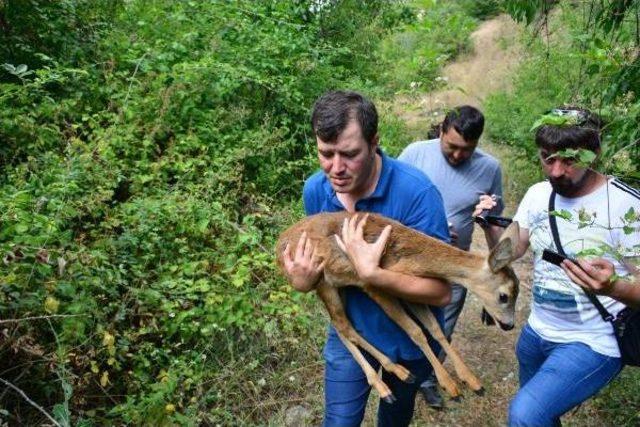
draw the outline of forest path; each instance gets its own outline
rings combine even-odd
[[[522,57],[521,48],[518,42],[520,32],[517,25],[508,15],[500,15],[481,24],[471,37],[473,47],[471,52],[450,63],[443,69],[442,78],[447,82],[447,86],[440,90],[409,96],[400,96],[395,99],[393,111],[412,129],[419,128],[424,129],[425,123],[435,122],[432,117],[453,106],[465,104],[481,107],[484,99],[490,94],[510,87],[510,76]]]
[[[498,328],[483,325],[480,320],[482,306],[475,296],[469,294],[453,336],[453,345],[457,348],[469,367],[482,381],[485,391],[483,396],[476,395],[460,383],[463,395],[459,402],[453,402],[445,397],[446,409],[438,412],[426,406],[421,396],[417,397],[415,414],[411,426],[474,427],[484,426],[493,427],[506,425],[508,405],[518,388],[518,368],[514,350],[520,331],[528,316],[531,296],[532,260],[529,251],[524,257],[514,262],[513,267],[520,280],[520,292],[516,307],[516,329],[505,332]],[[482,109],[484,100],[492,93],[510,88],[514,72],[524,55],[521,43],[521,30],[508,16],[502,15],[483,22],[471,36],[473,48],[443,69],[442,75],[447,81],[447,87],[436,91],[397,96],[384,106],[385,113],[392,113],[406,124],[414,140],[426,139],[426,134],[431,125],[441,120],[445,109],[462,104],[470,104]],[[481,148],[502,161],[506,205],[505,216],[512,216],[517,206],[517,195],[509,194],[514,185],[508,171],[515,167],[508,164],[512,155],[509,147],[498,145],[483,137],[481,141]],[[563,418],[563,425],[584,427],[609,426],[606,415],[598,411],[591,400]],[[304,375],[311,386],[310,390],[316,417],[322,417],[319,398],[322,394],[322,364],[311,365]],[[294,405],[288,410],[285,418],[294,420],[275,423],[293,426],[316,424],[309,421],[314,416],[302,406]],[[378,402],[373,391],[362,426],[374,426]],[[472,250],[487,253],[488,249],[482,232],[478,227],[474,234]],[[447,361],[445,366],[450,373],[454,374],[452,365]],[[306,416],[295,415],[301,407]]]

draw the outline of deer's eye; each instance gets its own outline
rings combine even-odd
[[[507,294],[503,293],[500,293],[499,296],[499,302],[503,304],[508,302],[509,298]]]

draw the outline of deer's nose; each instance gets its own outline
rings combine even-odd
[[[513,329],[515,325],[513,324],[506,324],[502,322],[498,321],[500,328],[505,331],[508,331]]]

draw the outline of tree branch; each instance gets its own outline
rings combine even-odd
[[[58,427],[62,427],[53,417],[40,406],[32,400],[20,389],[11,383],[1,378],[0,377],[0,381],[8,387],[12,389],[19,394],[30,404],[48,418],[54,425]]]

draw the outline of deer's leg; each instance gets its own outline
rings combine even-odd
[[[342,337],[362,348],[374,357],[386,371],[395,374],[402,382],[412,383],[416,380],[412,373],[400,365],[395,363],[384,354],[362,337],[353,327],[349,321],[343,308],[344,307],[342,299],[336,289],[328,285],[329,290],[322,287],[318,287],[318,294],[327,308],[327,310],[332,318],[332,322],[337,331],[341,333]]]
[[[426,328],[432,336],[441,346],[452,362],[457,375],[461,379],[468,384],[471,389],[476,393],[480,393],[483,388],[479,380],[466,365],[458,352],[449,342],[446,338],[435,317],[429,308],[425,305],[413,304],[409,303],[408,306],[412,312]]]
[[[422,351],[425,355],[432,366],[437,379],[440,385],[448,392],[451,397],[458,397],[460,393],[458,388],[455,382],[444,368],[441,363],[433,352],[428,343],[425,335],[421,329],[408,315],[397,299],[389,296],[369,286],[365,286],[364,291],[383,309],[387,315],[399,325]]]
[[[394,363],[385,355],[370,344],[357,333],[349,321],[344,310],[338,290],[322,281],[316,289],[318,295],[325,305],[338,335],[346,347],[363,370],[369,384],[377,390],[381,398],[387,402],[391,403],[396,400],[388,386],[381,379],[362,354],[358,346],[363,348],[379,361],[384,369],[395,374],[401,380],[407,382],[413,382],[415,377],[405,368],[400,365]]]
[[[386,402],[390,404],[396,401],[396,399],[389,387],[384,383],[363,355],[358,347],[346,338],[338,331],[337,332],[338,336],[360,366],[363,370],[370,386],[373,386],[378,392],[381,398]]]

